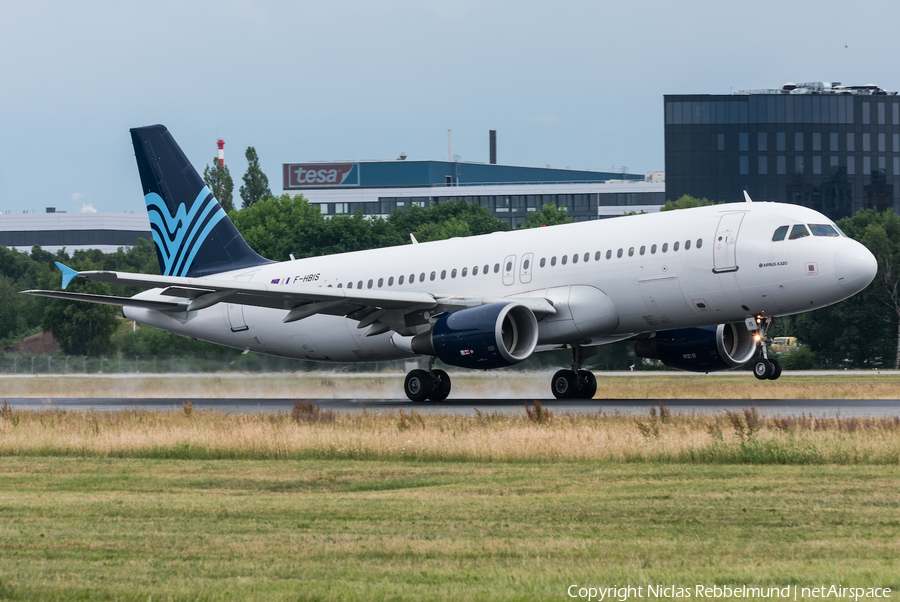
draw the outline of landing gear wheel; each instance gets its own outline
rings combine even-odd
[[[580,388],[579,378],[573,370],[559,370],[554,375],[551,381],[551,387],[554,397],[558,399],[572,399],[577,396]]]
[[[779,378],[782,372],[782,367],[778,359],[773,358],[768,361],[772,364],[772,373],[767,378],[771,380],[775,380]]]
[[[584,370],[579,370],[577,373],[580,385],[578,393],[576,397],[579,399],[592,399],[596,393],[597,387],[597,383],[596,378],[591,371]]]
[[[411,401],[416,402],[420,402],[426,400],[434,388],[434,380],[428,371],[417,369],[409,372],[406,377],[404,384],[404,392]]]
[[[761,359],[755,363],[753,370],[755,377],[760,380],[766,380],[770,378],[772,373],[773,375],[774,368],[771,362],[767,359]]]
[[[428,396],[429,400],[437,402],[443,401],[448,397],[451,390],[451,382],[449,376],[444,370],[437,369],[430,372],[431,376],[434,381],[434,388]]]

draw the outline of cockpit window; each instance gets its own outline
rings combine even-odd
[[[792,227],[790,235],[788,240],[793,240],[808,236],[810,235],[805,225],[801,224],[797,224]]]
[[[809,224],[809,228],[813,236],[819,236],[838,237],[840,236],[838,232],[835,227],[829,224]]]
[[[788,232],[789,226],[785,225],[786,226],[781,226],[776,229],[773,235],[772,241],[783,241]]]
[[[848,237],[840,228],[835,225],[835,228],[840,235],[846,238],[848,238]]]

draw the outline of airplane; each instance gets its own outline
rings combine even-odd
[[[601,344],[634,339],[637,356],[661,360],[667,366],[703,373],[740,367],[757,355],[753,373],[760,381],[781,376],[780,362],[768,358],[766,332],[774,317],[800,313],[834,304],[863,290],[876,277],[877,261],[863,245],[847,237],[829,218],[809,208],[772,202],[743,202],[624,217],[277,262],[261,257],[246,243],[164,125],[130,129],[161,275],[103,271],[76,271],[61,264],[64,290],[73,278],[137,285],[148,289],[130,298],[32,289],[24,294],[118,305],[126,318],[180,335],[252,352],[323,362],[368,362],[426,357],[428,368],[409,371],[403,389],[410,401],[446,400],[452,385],[446,371],[433,368],[437,359],[452,367],[489,370],[518,364],[540,351],[569,348],[573,363],[553,374],[550,391],[558,399],[590,399],[596,394],[597,378],[582,366]]]

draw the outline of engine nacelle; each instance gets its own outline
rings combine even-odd
[[[635,352],[638,357],[661,360],[668,367],[697,372],[712,372],[740,367],[752,358],[756,350],[756,342],[753,334],[743,323],[729,324],[715,326],[695,327],[657,332],[654,338],[638,340],[635,345]]]
[[[537,321],[532,311],[523,305],[500,302],[446,313],[439,316],[431,331],[414,337],[411,344],[413,351],[418,354],[436,356],[446,364],[465,368],[488,369],[509,366],[527,359],[535,349],[538,338],[538,328]]]

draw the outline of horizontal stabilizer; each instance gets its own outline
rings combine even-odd
[[[163,311],[183,310],[188,306],[182,303],[147,300],[113,296],[79,293],[74,293],[58,291],[36,290],[21,291],[24,294],[94,303],[142,308]]]

